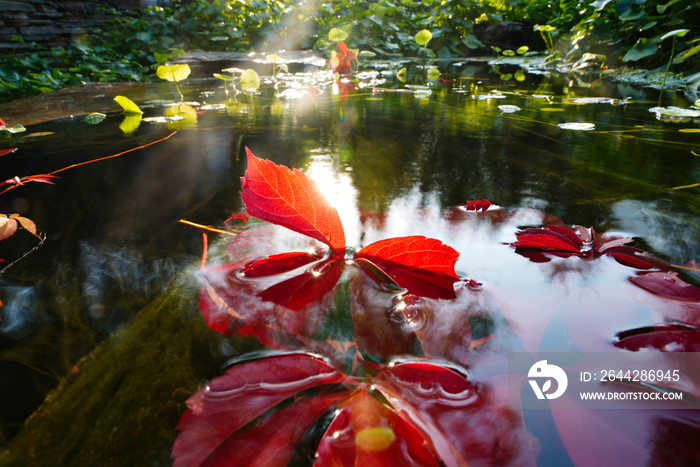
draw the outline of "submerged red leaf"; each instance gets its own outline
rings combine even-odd
[[[270,161],[256,158],[247,147],[248,168],[241,182],[243,190],[242,197],[248,213],[256,217],[288,228],[294,231],[308,236],[328,245],[337,254],[342,255],[345,247],[345,240],[343,228],[337,212],[326,200],[314,182],[307,178],[305,174],[295,169],[291,170],[286,167],[277,165]]]
[[[236,432],[264,412],[286,399],[303,390],[323,385],[343,382],[348,378],[326,363],[309,355],[291,354],[245,363],[227,370],[223,376],[216,378],[195,393],[187,402],[189,409],[181,418],[177,428],[181,432],[175,442],[172,453],[175,467],[199,467]],[[304,415],[291,412],[272,420],[294,424],[294,418]],[[278,456],[283,440],[273,440],[272,444]],[[292,428],[285,425],[286,433]]]
[[[431,298],[441,298],[450,299],[455,298],[454,283],[460,280],[454,270],[454,266],[459,256],[458,252],[438,240],[419,236],[410,236],[387,239],[373,243],[361,249],[354,257],[362,268],[362,261],[368,261],[379,268],[399,285],[415,295]]]

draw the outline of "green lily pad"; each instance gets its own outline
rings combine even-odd
[[[134,115],[139,115],[143,113],[138,106],[131,100],[124,96],[116,96],[114,99],[123,109],[127,115],[133,114]]]
[[[91,113],[85,117],[84,121],[89,124],[94,125],[94,124],[98,124],[103,121],[106,117],[106,115],[105,114],[94,112],[96,113]]]
[[[174,81],[178,82],[183,80],[187,78],[191,72],[190,67],[186,64],[178,64],[174,65],[163,65],[159,66],[156,72],[157,76],[162,79],[169,81]]]
[[[429,30],[425,29],[420,31],[415,35],[415,40],[418,45],[426,45],[432,38],[432,34]]]
[[[260,88],[260,79],[256,71],[252,69],[247,69],[241,74],[240,81],[241,87],[243,91],[247,91]]]

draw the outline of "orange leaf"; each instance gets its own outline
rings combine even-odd
[[[305,174],[295,169],[291,170],[283,166],[277,165],[270,161],[257,158],[246,147],[248,166],[245,175],[241,180],[243,191],[242,196],[247,212],[251,215],[308,236],[328,245],[337,254],[342,255],[345,248],[344,230],[337,212],[324,197],[314,182],[307,178]]]

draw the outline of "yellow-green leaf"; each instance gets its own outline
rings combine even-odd
[[[130,135],[138,128],[140,124],[142,119],[140,114],[127,114],[122,122],[119,127],[123,131],[126,136]]]
[[[429,70],[428,68],[427,76],[429,80],[434,81],[438,80],[440,76],[440,72],[438,69],[434,68],[430,68]]]
[[[143,113],[138,106],[131,100],[124,96],[116,96],[114,99],[123,109],[127,115],[133,114],[134,115],[139,115]]]
[[[406,77],[407,69],[405,66],[398,71],[397,76],[398,79],[403,82],[406,82]]]
[[[687,128],[683,129],[679,129],[680,132],[687,133],[700,133],[700,128]]]
[[[191,72],[190,67],[186,64],[177,64],[173,65],[163,65],[159,66],[156,72],[157,76],[162,79],[169,81],[174,81],[178,82],[183,80],[187,78]]]
[[[527,46],[521,46],[515,51],[519,54],[523,54],[526,53],[529,49],[529,47]]]
[[[213,73],[213,76],[219,79],[221,79],[225,81],[231,81],[233,78],[230,76],[224,75],[217,73]]]
[[[428,43],[432,38],[432,34],[429,30],[425,29],[420,31],[415,35],[415,40],[418,45],[424,45]]]
[[[252,69],[246,69],[242,74],[240,78],[240,82],[242,90],[258,89],[260,85],[260,79],[257,73]]]
[[[337,42],[343,41],[348,37],[348,33],[338,28],[332,28],[329,33],[329,40]]]

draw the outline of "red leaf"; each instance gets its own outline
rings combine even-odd
[[[336,259],[322,259],[313,261],[315,256],[302,268],[288,269],[303,257],[309,258],[308,253],[289,253],[259,260],[242,267],[239,261],[232,264],[207,267],[202,272],[203,278],[199,293],[200,309],[207,323],[212,329],[227,335],[257,334],[259,324],[291,334],[312,335],[322,323],[335,297],[335,286],[343,270],[345,263]],[[255,275],[247,274],[246,270],[255,271]],[[279,264],[275,264],[275,257],[279,257]],[[271,275],[262,275],[269,271]]]
[[[242,212],[235,212],[223,223],[227,223],[231,221],[236,220],[243,222],[244,222],[250,219],[250,215],[246,213]]]
[[[345,246],[344,232],[337,211],[325,199],[314,182],[309,179],[301,172],[295,169],[292,171],[286,167],[277,165],[270,161],[256,158],[247,147],[248,169],[241,181],[243,190],[242,197],[248,213],[261,219],[283,226],[327,244],[337,254],[343,254]]]
[[[313,467],[340,467],[373,466],[399,467],[410,466],[439,466],[433,454],[428,448],[419,432],[400,417],[392,410],[369,395],[366,390],[362,390],[343,404],[344,408],[334,419],[327,429],[318,447],[316,461]]]
[[[560,236],[547,233],[542,233],[538,234],[526,234],[518,235],[518,240],[510,245],[517,249],[524,248],[531,248],[540,249],[548,251],[560,251],[576,253],[580,252],[579,248],[573,245],[568,241]]]
[[[276,412],[261,422],[243,432],[231,437],[204,462],[203,467],[223,467],[233,465],[243,467],[255,466],[266,467],[286,467],[295,450],[306,432],[321,415],[326,412],[331,404],[347,397],[348,391],[315,397],[303,400]]]
[[[347,45],[343,42],[339,42],[338,44],[338,48],[342,55],[347,55],[348,50]]]
[[[13,235],[16,231],[18,227],[17,221],[13,218],[9,218],[3,215],[0,215],[0,240],[5,239]]]
[[[618,334],[618,341],[614,343],[615,347],[621,348],[632,351],[638,351],[649,347],[662,351],[689,352],[700,352],[700,329],[687,326],[675,325],[665,325],[636,329],[628,331]]]
[[[526,440],[522,439],[523,428],[519,425],[517,414],[506,407],[493,405],[485,386],[472,384],[462,375],[450,369],[433,364],[420,362],[398,364],[379,374],[374,381],[374,385],[387,399],[401,417],[407,420],[421,433],[437,456],[448,467],[474,465],[522,465],[529,454]]]
[[[644,289],[667,297],[684,300],[696,301],[700,300],[700,289],[681,280],[676,272],[652,272],[639,276],[633,277],[629,280],[634,284]]]
[[[624,246],[613,246],[605,249],[604,255],[605,254],[614,258],[618,262],[626,266],[641,269],[650,269],[655,267],[642,257],[646,253],[641,250],[636,248]]]
[[[9,148],[7,149],[0,149],[0,156],[3,156],[14,152],[18,150],[18,148]]]
[[[23,183],[32,182],[30,181],[51,184],[55,184],[50,178],[59,178],[61,177],[49,174],[41,174],[39,175],[35,175],[24,177],[21,180]]]
[[[419,236],[410,236],[387,239],[373,243],[361,249],[355,256],[357,261],[367,260],[381,269],[399,285],[415,295],[431,298],[440,298],[451,299],[455,297],[454,282],[460,281],[453,268],[460,253],[438,240]]]
[[[299,274],[273,285],[259,293],[260,298],[280,305],[298,312],[313,302],[325,301],[324,297],[335,287],[341,275],[345,265],[343,260],[331,259],[318,263]],[[326,308],[330,308],[330,302]]]
[[[174,444],[172,455],[175,460],[174,467],[197,467],[203,464],[231,435],[267,410],[300,391],[321,385],[343,382],[348,378],[323,361],[307,355],[291,354],[251,362],[239,365],[227,370],[223,376],[216,378],[195,393],[187,402],[189,409],[181,418],[177,428],[181,432]]]
[[[482,199],[484,200],[479,200],[467,201],[464,206],[467,211],[486,211],[493,203],[486,199]]]
[[[273,255],[257,260],[246,265],[241,272],[248,277],[260,277],[288,272],[323,258],[323,254],[318,252],[314,253],[300,252],[292,252]]]

